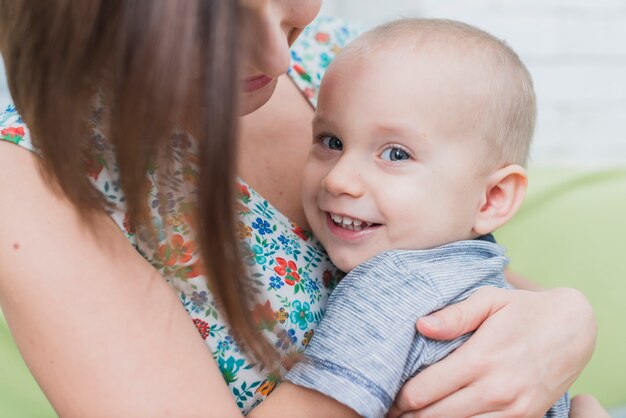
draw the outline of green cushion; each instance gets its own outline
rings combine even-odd
[[[607,407],[626,404],[626,336],[621,332],[626,314],[626,304],[623,300],[626,292],[626,264],[621,262],[622,251],[626,250],[626,223],[622,218],[626,212],[626,169],[589,172],[571,169],[536,168],[531,170],[529,194],[522,208],[515,218],[496,234],[498,240],[508,248],[512,269],[546,286],[566,286],[579,288],[586,294],[594,307],[598,319],[599,329],[597,348],[592,360],[572,389],[572,393],[593,393]],[[54,417],[54,413],[21,359],[0,312],[0,368],[2,375],[0,382],[0,417]]]
[[[33,417],[44,418],[57,416],[27,368],[11,336],[1,311],[0,312],[0,417],[28,418]]]
[[[626,256],[626,168],[597,171],[586,171],[571,169],[535,168],[530,170],[529,193],[524,205],[512,221],[496,233],[497,240],[507,247],[513,270],[548,287],[566,286],[580,289],[589,299],[595,310],[599,327],[597,345],[593,358],[572,389],[572,393],[592,393],[607,407],[626,404],[626,335],[623,328],[626,317],[626,265],[621,258]]]

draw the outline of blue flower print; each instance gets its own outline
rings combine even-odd
[[[232,347],[233,351],[237,353],[241,351],[235,343],[234,339],[231,335],[227,335],[224,340],[224,342],[229,344]]]
[[[291,304],[294,309],[290,314],[290,321],[294,324],[298,325],[301,330],[306,330],[309,322],[311,322],[314,320],[314,316],[310,311],[310,306],[307,302],[301,303],[298,299]]]
[[[213,356],[218,355],[223,357],[226,353],[228,351],[232,348],[233,348],[233,342],[232,337],[228,336],[225,336],[227,337],[223,340],[218,341],[217,345],[217,349]]]
[[[252,222],[252,228],[257,229],[260,235],[263,235],[272,233],[272,230],[269,223],[259,217],[260,218],[257,218],[255,222]]]
[[[280,277],[276,276],[272,276],[270,279],[270,288],[276,289],[277,290],[281,288],[284,284],[284,283]]]
[[[282,244],[282,248],[286,255],[292,255],[295,260],[298,260],[298,256],[301,252],[300,249],[301,247],[298,240],[291,239],[282,234],[278,237],[278,241]]]
[[[278,237],[278,241],[285,246],[288,246],[289,244],[289,239],[282,234]]]
[[[287,351],[289,347],[297,343],[296,331],[292,329],[286,330],[282,329],[277,335],[277,340],[275,344],[276,347],[283,350],[283,351]]]
[[[194,291],[190,298],[192,305],[191,312],[197,313],[205,309],[208,302],[208,295],[207,291],[202,291],[200,292]]]
[[[231,351],[234,353],[239,353],[240,350],[231,335],[227,335],[223,340],[219,340],[217,344],[217,349],[214,355],[225,356],[227,351]]]

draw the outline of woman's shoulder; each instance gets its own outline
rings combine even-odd
[[[349,25],[344,21],[338,18],[326,16],[320,16],[306,28],[291,48],[291,64],[288,73],[293,80],[311,103],[316,106],[317,94],[321,80],[327,68],[339,51],[360,34],[360,30],[355,26]]]

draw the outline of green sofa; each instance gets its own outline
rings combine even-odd
[[[585,392],[595,394],[606,407],[613,408],[626,404],[626,335],[620,330],[626,320],[626,264],[621,261],[622,256],[626,258],[626,182],[626,169],[583,171],[577,169],[531,168],[529,195],[523,207],[513,221],[496,233],[497,240],[508,248],[512,269],[548,287],[567,286],[582,289],[593,305],[598,318],[599,332],[596,351],[591,361],[572,389],[573,394]],[[3,319],[0,314],[0,417],[52,417],[54,413],[26,368],[14,344]]]
[[[573,387],[572,393],[593,393],[607,408],[615,408],[626,403],[626,327],[622,329],[626,320],[626,265],[621,258],[626,258],[626,168],[586,171],[570,168],[535,168],[530,170],[529,191],[526,201],[514,220],[496,233],[497,240],[507,247],[512,269],[548,287],[566,286],[580,289],[588,297],[596,313],[598,324],[598,339],[594,356]]]

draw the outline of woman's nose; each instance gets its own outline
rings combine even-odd
[[[344,195],[354,197],[360,197],[363,193],[363,188],[362,175],[357,168],[347,160],[344,161],[340,160],[338,162],[324,178],[322,183],[324,187],[331,195],[336,196]]]
[[[248,43],[249,59],[248,66],[252,68],[254,72],[259,72],[269,77],[274,78],[286,72],[289,66],[290,62],[289,37],[292,29],[286,26],[283,22],[283,17],[280,9],[273,5],[273,2],[267,2],[264,7],[257,11],[258,14],[253,27],[247,28],[248,34]]]

